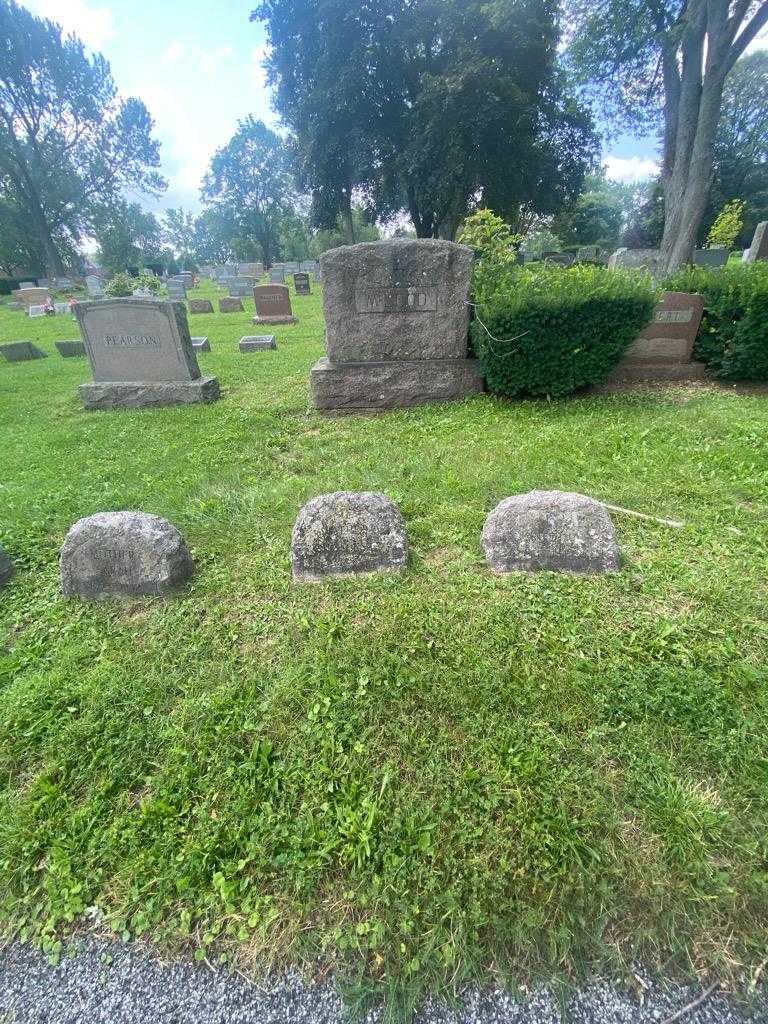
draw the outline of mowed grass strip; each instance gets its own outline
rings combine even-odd
[[[55,955],[68,931],[84,918],[124,935],[193,945],[200,958],[228,957],[248,967],[321,957],[367,984],[402,991],[493,973],[574,972],[587,963],[622,964],[637,956],[738,973],[763,959],[768,929],[768,673],[766,669],[766,553],[768,404],[764,398],[682,388],[554,402],[505,403],[487,397],[370,417],[322,418],[308,407],[308,371],[323,350],[320,296],[291,297],[299,325],[262,329],[278,336],[277,352],[238,353],[239,337],[258,332],[247,313],[190,316],[192,334],[209,336],[213,352],[198,356],[203,372],[218,375],[224,396],[216,405],[86,414],[75,395],[88,363],[59,358],[52,342],[78,334],[68,317],[32,320],[0,306],[0,339],[34,341],[50,354],[46,361],[0,366],[0,539],[19,566],[16,578],[0,595],[0,913],[5,930],[41,939]],[[618,576],[489,575],[478,542],[485,515],[504,496],[535,488],[574,490],[638,511],[685,521],[683,530],[616,515],[625,566]],[[197,559],[196,579],[175,599],[89,605],[59,597],[57,555],[69,526],[80,516],[122,508],[165,515],[183,531]],[[412,539],[412,561],[406,574],[297,587],[290,580],[290,534],[297,511],[311,496],[339,489],[379,489],[400,503]],[[208,283],[193,295],[216,297]]]

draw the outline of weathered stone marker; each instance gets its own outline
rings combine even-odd
[[[103,296],[104,292],[104,286],[101,278],[94,275],[90,275],[85,278],[88,295],[91,298],[99,298]]]
[[[213,313],[214,311],[211,300],[207,299],[189,299],[188,306],[190,314],[198,314]]]
[[[242,299],[238,297],[224,297],[219,300],[219,312],[223,313],[244,312],[244,308],[242,303]]]
[[[167,285],[168,296],[171,301],[182,301],[186,300],[187,289],[184,281],[169,279]]]
[[[56,340],[55,346],[63,358],[71,358],[84,357],[86,354],[85,346],[82,341],[72,340]]]
[[[70,529],[61,552],[60,565],[62,593],[67,596],[78,596],[93,600],[111,597],[135,597],[166,594],[182,584],[191,577],[195,565],[182,535],[167,519],[145,513],[124,511],[98,514],[79,520]]]
[[[220,395],[218,379],[201,376],[189,332],[186,310],[183,304],[158,300],[118,298],[77,304],[75,310],[95,381],[80,386],[79,393],[87,409],[102,409],[183,404],[216,400]]]
[[[282,269],[272,269],[269,274],[270,283],[279,284],[285,284],[285,271]]]
[[[300,272],[293,273],[295,291],[297,295],[311,295],[310,281],[309,273]]]
[[[250,336],[245,336],[240,339],[239,346],[239,350],[246,353],[248,352],[277,349],[277,343],[274,335],[254,335]]]
[[[229,296],[234,297],[244,298],[250,296],[253,289],[257,282],[257,278],[254,274],[253,276],[241,276],[235,277],[229,280]]]
[[[193,336],[191,339],[193,348],[197,351],[202,352],[210,352],[211,348],[208,336]]]
[[[473,253],[468,247],[440,240],[397,240],[342,247],[325,253],[321,259],[326,327],[326,358],[319,361],[310,372],[314,407],[325,410],[358,410],[406,407],[431,401],[455,399],[483,391],[483,379],[477,361],[468,359],[469,292]]]
[[[704,308],[704,298],[698,294],[678,292],[665,292],[661,303],[657,306],[651,324],[643,330],[627,351],[622,361],[616,368],[609,379],[609,383],[633,379],[698,379],[705,376],[705,367],[703,363],[692,361],[692,355]]]
[[[256,307],[256,316],[253,320],[254,324],[272,325],[287,324],[294,324],[298,322],[297,318],[293,315],[289,290],[286,286],[279,284],[270,284],[255,287],[252,291]]]
[[[314,498],[301,509],[294,527],[292,541],[293,579],[302,582],[318,582],[328,577],[343,576],[404,569],[408,558],[408,536],[399,508],[383,494],[371,492],[336,492]]]
[[[693,253],[693,261],[694,265],[713,267],[722,267],[728,262],[729,256],[729,251],[725,248],[710,248],[708,249],[695,249]]]
[[[10,558],[4,548],[0,544],[0,587],[4,586],[10,579],[14,572],[14,568]]]
[[[20,362],[46,358],[47,354],[38,348],[29,341],[20,341],[11,343],[0,345],[0,352],[8,362]]]
[[[533,491],[504,499],[488,516],[482,534],[482,545],[489,568],[498,573],[547,570],[580,573],[598,573],[619,571],[620,554],[611,518],[603,505],[584,495],[557,491]]]
[[[13,299],[20,302],[27,308],[32,305],[42,305],[51,302],[51,295],[47,288],[37,287],[30,287],[28,288],[22,288],[12,291],[11,295]]]
[[[660,263],[661,255],[659,249],[636,249],[620,248],[609,257],[608,264],[609,269],[634,269],[647,271],[654,278],[661,276]]]
[[[768,259],[768,221],[758,223],[756,227],[752,242],[746,256],[744,258],[744,262],[753,262]]]

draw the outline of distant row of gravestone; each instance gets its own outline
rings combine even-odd
[[[137,597],[168,594],[191,578],[194,562],[180,531],[168,520],[144,512],[125,511],[92,515],[75,523],[68,533],[59,558],[62,594],[93,600],[114,597]],[[619,571],[620,554],[614,527],[605,505],[586,496],[564,492],[534,491],[506,498],[487,516],[481,540],[487,564],[497,574],[546,570],[589,574]],[[398,505],[382,493],[341,491],[313,498],[300,510],[293,529],[291,549],[293,578],[298,583],[321,582],[327,579],[404,570],[409,559],[409,537]],[[10,579],[13,569],[9,556],[0,546],[0,586]]]

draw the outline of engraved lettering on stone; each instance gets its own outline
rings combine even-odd
[[[691,323],[694,313],[693,309],[681,310],[666,310],[662,309],[657,311],[654,320],[657,323]]]
[[[104,342],[105,346],[110,347],[134,348],[138,349],[145,348],[157,348],[161,347],[161,343],[158,337],[147,335],[104,335]]]
[[[356,312],[378,314],[382,313],[437,312],[437,287],[388,286],[358,285],[355,294]]]

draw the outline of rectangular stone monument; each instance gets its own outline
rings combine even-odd
[[[211,300],[207,299],[189,299],[188,306],[190,314],[198,314],[213,313],[214,311]]]
[[[90,298],[99,298],[103,296],[104,292],[104,288],[102,280],[98,277],[93,275],[86,276],[86,286],[88,294]]]
[[[87,410],[183,404],[213,401],[219,397],[219,384],[216,377],[201,377],[189,332],[186,310],[182,303],[157,300],[139,300],[131,298],[118,298],[78,304],[75,309],[94,379],[93,383],[81,385],[79,393]]]
[[[257,279],[263,275],[263,265],[258,262],[252,262],[250,263],[241,263],[238,267],[238,276],[243,277],[253,277]]]
[[[53,279],[52,287],[56,289],[68,289],[73,287],[73,283],[71,278],[67,277],[59,277]]]
[[[285,284],[285,271],[282,269],[273,269],[269,272],[269,279],[270,283],[277,284]]]
[[[55,346],[63,358],[71,358],[84,357],[86,354],[84,343],[82,341],[56,340]]]
[[[611,255],[608,262],[609,269],[617,269],[621,268],[630,269],[645,270],[654,278],[661,276],[660,263],[660,249],[634,249],[620,248]]]
[[[65,315],[71,312],[72,308],[68,302],[59,302],[54,304],[54,310],[56,315]]]
[[[699,379],[705,376],[705,365],[691,360],[704,308],[704,299],[699,294],[678,292],[665,292],[661,303],[657,306],[651,324],[643,330],[627,351],[623,359],[610,378],[610,382],[632,379],[655,379],[664,380],[687,379]]]
[[[12,291],[11,295],[17,301],[22,302],[27,308],[31,305],[41,305],[51,301],[51,296],[47,288],[43,288],[31,287]]]
[[[756,228],[751,245],[745,258],[745,262],[753,262],[768,259],[768,221],[764,221],[759,223]]]
[[[253,320],[253,324],[272,325],[299,323],[297,319],[292,312],[289,289],[285,285],[275,284],[256,286],[253,290],[253,295],[256,307],[256,316]]]
[[[19,341],[0,345],[0,352],[9,363],[28,361],[37,359],[46,358],[47,354],[38,348],[30,341]]]
[[[21,289],[29,289],[37,287],[34,282],[20,282],[19,287]]]
[[[724,248],[712,248],[708,249],[698,249],[693,251],[693,265],[712,267],[722,267],[728,262],[729,254],[728,250]]]
[[[204,352],[210,352],[211,348],[208,336],[193,336],[191,339],[193,348],[197,351]]]
[[[42,317],[46,315],[46,306],[42,305],[30,305],[27,310],[28,316],[31,317]]]
[[[297,272],[293,274],[295,291],[297,295],[311,295],[310,278],[308,273]]]
[[[322,254],[321,265],[324,287],[327,357],[315,365],[311,372],[312,399],[316,409],[348,411],[406,407],[432,401],[454,399],[482,392],[485,385],[477,361],[468,359],[469,295],[473,255],[469,247],[439,240],[390,240],[342,247]]]
[[[219,312],[223,313],[244,312],[244,308],[240,297],[224,297],[219,300]]]
[[[228,284],[230,297],[240,297],[238,298],[250,297],[252,290],[257,282],[256,276],[239,276],[229,280]]]
[[[258,335],[254,336],[245,336],[240,339],[239,348],[240,352],[250,352],[271,349],[277,349],[277,343],[274,335]]]
[[[167,287],[169,299],[173,301],[184,301],[186,298],[187,290],[184,282],[173,279],[169,279],[167,283]]]

